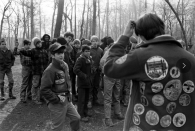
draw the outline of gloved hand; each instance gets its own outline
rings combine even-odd
[[[69,102],[72,102],[72,93],[71,92],[67,94],[67,98]]]

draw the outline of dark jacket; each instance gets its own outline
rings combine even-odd
[[[104,73],[109,77],[119,79],[124,78],[133,79],[133,84],[131,98],[131,102],[127,111],[124,130],[128,131],[137,125],[144,131],[154,130],[165,131],[169,130],[182,131],[195,131],[194,117],[195,119],[195,93],[194,89],[195,77],[195,60],[194,56],[182,48],[182,47],[174,38],[170,36],[163,35],[155,38],[151,40],[146,43],[139,45],[136,49],[132,51],[128,54],[124,55],[126,45],[128,44],[129,38],[125,36],[121,36],[117,43],[111,47],[107,61],[104,67]]]
[[[80,88],[90,88],[91,86],[90,75],[91,77],[91,63],[90,59],[86,58],[85,56],[81,55],[77,60],[76,62],[73,70],[74,72],[78,77],[77,84],[79,89]]]
[[[97,48],[91,48],[90,53],[90,54],[92,57],[93,62],[94,62],[92,66],[98,68],[99,68],[100,62],[101,57],[102,59],[103,54],[103,50],[99,47]]]
[[[43,95],[45,99],[49,101],[49,103],[55,104],[60,102],[60,100],[58,96],[58,94],[62,93],[66,93],[70,92],[71,87],[69,74],[68,73],[68,67],[66,63],[65,62],[61,62],[54,59],[52,59],[52,63],[46,68],[41,79],[41,85],[40,90],[42,97]]]
[[[15,58],[13,54],[10,50],[7,49],[5,52],[1,49],[0,50],[0,69],[3,69],[1,70],[6,69],[11,69],[11,68],[14,64]]]
[[[45,36],[48,36],[50,40],[50,36],[48,34],[44,34],[42,38],[41,37],[42,43],[42,48],[46,50],[48,53],[49,51],[49,46],[51,45],[51,41],[45,41]]]
[[[20,52],[21,54],[26,56],[31,57],[32,63],[32,71],[33,75],[42,75],[43,71],[45,70],[48,65],[48,62],[49,60],[47,51],[41,48],[34,48],[30,50],[21,50]]]

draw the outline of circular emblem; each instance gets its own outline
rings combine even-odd
[[[169,114],[171,114],[175,111],[176,107],[176,103],[175,102],[171,102],[167,105],[166,110]]]
[[[188,106],[190,104],[191,100],[190,96],[187,94],[182,94],[179,99],[179,101],[180,105],[184,106]]]
[[[133,113],[133,122],[135,125],[139,125],[140,123],[140,118],[137,114]]]
[[[168,100],[173,101],[177,100],[182,91],[181,82],[180,80],[172,80],[170,81],[166,84],[164,89],[163,92],[165,96]]]
[[[138,115],[142,115],[144,113],[145,109],[143,105],[141,104],[136,104],[134,107],[134,112]]]
[[[147,112],[145,117],[146,121],[148,124],[153,126],[158,124],[159,122],[159,118],[158,114],[154,111],[151,110]]]
[[[174,115],[173,120],[173,124],[177,127],[181,127],[185,124],[186,120],[186,116],[182,113],[178,113]]]
[[[152,101],[155,106],[159,106],[163,105],[164,101],[164,97],[161,95],[155,95],[152,97]]]
[[[172,67],[170,70],[170,74],[172,78],[179,78],[181,73],[180,72],[179,68],[175,67]]]
[[[192,93],[194,90],[194,83],[190,80],[186,81],[185,81],[183,85],[183,88],[184,92],[188,93]]]
[[[140,93],[143,94],[144,94],[145,88],[145,83],[143,82],[139,82],[140,88]]]
[[[160,125],[163,127],[167,127],[171,125],[171,122],[172,120],[170,115],[166,115],[162,117],[160,121]]]
[[[163,87],[162,83],[158,82],[159,83],[153,83],[151,87],[152,91],[155,93],[156,93],[160,92],[163,88]]]
[[[115,61],[117,65],[118,64],[121,64],[125,62],[127,58],[127,54],[119,58]]]
[[[136,126],[131,126],[133,127],[130,127],[129,131],[143,131],[140,127]]]
[[[156,81],[164,79],[166,77],[168,70],[168,65],[167,61],[162,57],[160,56],[154,56],[150,58],[149,58],[146,63],[145,66],[145,71],[148,77],[153,80],[158,80]]]
[[[149,103],[146,97],[142,95],[140,99],[141,103],[145,106],[148,106],[149,104]]]

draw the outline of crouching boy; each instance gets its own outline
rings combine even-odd
[[[52,129],[55,131],[65,131],[65,118],[66,116],[70,118],[70,124],[72,131],[78,131],[80,127],[80,116],[71,101],[72,100],[71,85],[70,79],[69,77],[68,68],[67,64],[63,61],[64,59],[64,51],[66,47],[56,42],[52,45],[51,45],[49,49],[51,54],[52,59],[52,63],[46,68],[43,74],[41,81],[41,95],[45,97],[45,98],[48,102],[47,104],[50,111],[51,111],[51,115],[50,115],[52,122]]]

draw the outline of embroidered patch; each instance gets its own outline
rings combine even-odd
[[[173,120],[173,124],[177,127],[182,127],[186,122],[186,116],[182,113],[178,113],[174,115]]]
[[[184,82],[183,87],[184,92],[188,93],[192,93],[194,90],[194,83],[190,80],[188,80]]]
[[[166,106],[166,111],[170,114],[171,114],[175,111],[176,107],[176,103],[175,102],[171,102],[167,104],[169,105]]]
[[[148,77],[153,80],[161,80],[165,78],[168,72],[168,64],[167,62],[163,57],[159,56],[154,56],[150,58],[149,58],[146,63],[145,66],[145,71]]]
[[[133,113],[133,122],[135,125],[139,125],[140,123],[140,118],[137,114]]]
[[[140,127],[136,126],[131,126],[133,127],[130,127],[129,131],[143,131]]]
[[[172,78],[179,78],[181,73],[180,72],[179,68],[175,67],[172,67],[170,70],[170,74]]]
[[[160,125],[163,127],[169,127],[171,124],[172,120],[170,115],[166,115],[162,117],[160,121]]]
[[[144,95],[145,87],[145,83],[143,82],[139,82],[140,88],[140,93]]]
[[[146,114],[145,118],[147,123],[148,123],[148,124],[153,126],[158,124],[159,122],[159,117],[157,113],[155,111],[149,110]]]
[[[163,87],[162,83],[158,82],[159,83],[153,83],[151,87],[152,91],[155,93],[156,93],[160,92],[163,88]]]
[[[119,58],[115,61],[117,65],[118,64],[121,64],[125,62],[127,58],[127,54]]]
[[[187,94],[182,94],[179,99],[179,101],[180,105],[184,106],[188,106],[190,104],[191,100],[190,96]]]
[[[138,115],[142,115],[144,113],[145,109],[143,105],[138,103],[138,105],[137,103],[134,107],[134,112]]]
[[[173,101],[177,100],[182,91],[181,82],[180,80],[172,80],[170,81],[166,84],[164,89],[163,92],[165,96],[168,100]]]
[[[145,106],[148,106],[149,104],[149,103],[146,97],[142,95],[140,99],[141,103]]]
[[[164,97],[161,95],[155,95],[152,97],[152,101],[155,106],[159,106],[163,105],[164,101]]]

